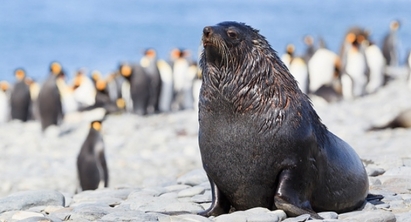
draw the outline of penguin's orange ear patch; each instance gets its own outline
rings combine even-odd
[[[99,79],[98,81],[97,79],[96,86],[97,90],[102,91],[105,89],[106,89],[106,84],[105,80]]]
[[[121,68],[120,72],[122,76],[123,75],[124,77],[128,77],[130,76],[132,71],[131,66],[127,65],[123,65]]]
[[[61,70],[62,69],[60,64],[56,62],[53,62],[51,65],[51,70],[54,75],[56,75],[60,74]]]
[[[19,69],[15,71],[15,75],[18,80],[22,80],[25,76],[25,72],[21,69]]]
[[[92,124],[92,128],[98,131],[100,131],[102,126],[101,127],[101,123],[96,121],[97,122],[93,122]]]
[[[348,35],[347,33],[346,40],[346,41],[350,43],[354,43],[354,42],[356,39],[356,35],[353,33],[349,33]]]
[[[125,105],[125,100],[121,98],[120,98],[116,100],[116,104],[118,108],[123,109],[124,109],[126,104]]]

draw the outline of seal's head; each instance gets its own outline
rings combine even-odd
[[[241,55],[247,56],[257,47],[254,47],[255,44],[262,45],[268,45],[264,38],[259,34],[257,30],[243,23],[233,22],[223,22],[213,26],[208,26],[203,29],[203,34],[202,41],[204,49],[202,57],[204,59],[209,63],[213,64],[220,67],[229,65],[229,63],[236,62],[236,65],[245,59],[238,56]],[[265,43],[260,44],[261,41]]]

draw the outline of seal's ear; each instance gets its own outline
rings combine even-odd
[[[259,41],[257,40],[252,40],[252,43],[255,45],[259,45]]]

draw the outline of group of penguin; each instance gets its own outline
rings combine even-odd
[[[71,84],[66,83],[67,76],[59,62],[51,62],[48,76],[42,86],[27,76],[24,69],[16,69],[14,73],[16,80],[13,86],[4,81],[0,82],[0,124],[12,120],[19,120],[23,122],[39,119],[43,133],[51,125],[60,125],[70,113],[80,113],[98,109],[104,109],[104,115],[91,120],[88,134],[81,148],[77,158],[77,165],[79,182],[76,192],[96,189],[100,186],[107,187],[109,174],[104,152],[104,143],[101,128],[106,115],[118,113],[127,112],[139,115],[144,115],[176,111],[195,108],[198,101],[198,95],[201,83],[201,75],[196,63],[190,60],[190,52],[182,49],[172,49],[169,62],[157,58],[156,51],[150,48],[145,51],[139,63],[121,63],[115,71],[104,78],[99,71],[93,71],[89,77],[82,68],[76,72]]]
[[[390,78],[388,67],[396,67],[399,65],[397,36],[397,32],[400,26],[399,21],[393,20],[390,25],[390,31],[383,40],[381,48],[371,40],[369,31],[360,27],[353,27],[348,30],[344,37],[339,54],[328,49],[322,39],[319,40],[318,48],[314,46],[314,40],[310,35],[304,37],[304,42],[307,47],[306,52],[301,56],[295,56],[295,48],[293,44],[287,45],[286,52],[280,57],[297,81],[301,90],[305,93],[315,97],[323,98],[327,102],[333,102],[345,99],[350,100],[370,94],[374,93],[380,88],[385,85]],[[411,55],[408,53],[408,67],[411,68]]]
[[[49,74],[46,80],[41,86],[26,75],[24,68],[15,70],[16,83],[11,87],[7,82],[0,82],[0,124],[14,118],[24,122],[31,120],[39,120],[43,131],[52,125],[59,125],[63,121],[64,116],[72,112],[81,112],[103,107],[105,114],[125,112],[143,115],[182,110],[187,109],[195,109],[201,84],[201,74],[195,62],[190,61],[188,51],[180,49],[172,50],[169,62],[157,58],[156,50],[150,48],[145,51],[139,63],[121,63],[116,71],[105,78],[97,71],[93,71],[89,78],[83,69],[78,70],[71,85],[66,83],[66,75],[61,65],[57,62],[52,62],[49,69]],[[324,42],[320,39],[319,48],[315,48],[313,37],[307,36],[303,39],[308,48],[303,56],[295,56],[295,47],[291,44],[287,46],[286,52],[281,59],[298,82],[300,88],[305,94],[318,96],[329,102],[335,102],[344,99],[353,99],[375,92],[387,82],[386,66],[397,66],[399,62],[396,41],[396,33],[400,25],[398,21],[393,21],[390,26],[390,32],[384,39],[382,49],[371,41],[369,32],[362,28],[356,27],[349,29],[344,38],[339,54],[327,49]],[[90,122],[89,132],[81,148],[77,158],[77,170],[79,182],[76,192],[84,190],[93,190],[103,186],[107,188],[109,180],[108,168],[104,152],[104,141],[101,132],[104,117]],[[400,114],[400,118],[406,117],[411,128],[411,110]],[[388,127],[396,127],[405,121],[393,120]],[[407,63],[411,71],[411,56],[408,55]]]

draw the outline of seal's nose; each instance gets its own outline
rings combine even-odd
[[[203,30],[203,33],[204,37],[209,37],[212,33],[212,28],[210,26],[206,26]]]

